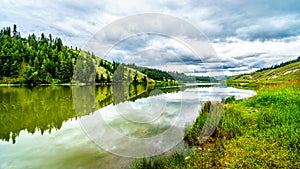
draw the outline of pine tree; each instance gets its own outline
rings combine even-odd
[[[143,84],[147,84],[147,79],[145,75],[142,80],[143,82]]]
[[[18,38],[17,26],[15,25],[13,25],[13,36],[14,38]]]
[[[133,83],[132,81],[133,84],[138,84],[137,75],[136,73],[133,79]]]

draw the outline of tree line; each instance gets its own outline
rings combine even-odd
[[[149,77],[154,80],[161,81],[177,81],[185,83],[188,82],[214,82],[218,81],[213,77],[205,76],[189,76],[183,73],[173,72],[168,72],[156,69],[144,67],[141,67],[134,64],[128,64],[125,66],[130,67],[141,72],[145,74]]]
[[[27,37],[22,37],[15,24],[12,29],[9,27],[4,27],[0,32],[0,83],[15,84],[29,84],[33,85],[44,84],[52,84],[69,83],[73,81],[88,83],[118,83],[127,82],[133,84],[147,84],[150,78],[156,81],[162,81],[171,82],[177,80],[187,81],[193,77],[186,76],[185,74],[173,73],[155,69],[136,66],[135,64],[127,64],[119,63],[114,61],[112,62],[96,57],[93,53],[82,51],[79,49],[65,46],[60,38],[54,38],[51,34],[47,35],[43,33],[39,36],[30,33]],[[202,78],[202,80],[209,80],[206,78]]]
[[[261,72],[265,70],[269,70],[279,68],[293,63],[298,62],[300,61],[300,57],[299,55],[297,59],[296,57],[296,59],[285,62],[280,63],[280,64],[270,66],[272,67],[262,68],[260,69],[256,72]]]
[[[83,51],[65,46],[60,38],[55,38],[50,34],[46,36],[43,32],[39,37],[34,34],[31,34],[26,37],[22,37],[15,24],[12,29],[8,27],[3,28],[0,32],[0,83],[17,84],[30,84],[34,85],[43,84],[54,84],[75,82],[92,83],[115,83],[128,82],[134,84],[147,84],[147,76],[145,75],[138,77],[138,71],[132,71],[125,65],[114,61],[112,62],[96,57],[93,53]]]
[[[39,38],[35,34],[31,34],[27,37],[21,37],[20,32],[16,31],[18,26],[14,25],[12,33],[10,27],[3,28],[0,32],[0,79],[2,83],[36,84],[45,83],[63,83],[70,82],[72,78],[74,65],[78,56],[79,50],[74,50],[68,47],[64,46],[62,40],[59,38],[53,38],[50,33],[47,37],[43,32]]]
[[[136,70],[147,75],[150,78],[154,80],[163,81],[170,81],[175,80],[170,74],[169,72],[164,71],[156,69],[149,68],[143,67],[138,66],[134,64],[126,64],[126,66]]]

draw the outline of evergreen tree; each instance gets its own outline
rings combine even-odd
[[[13,36],[14,38],[18,38],[17,26],[15,25],[13,25]]]
[[[111,63],[103,59],[99,59],[92,52],[84,53],[83,56],[79,56],[80,51],[75,46],[75,50],[63,45],[61,38],[54,38],[50,33],[48,37],[42,32],[39,38],[35,34],[31,34],[24,38],[20,38],[20,34],[17,29],[17,25],[13,25],[13,32],[10,27],[6,27],[0,30],[0,66],[0,83],[2,83],[4,78],[10,80],[14,83],[36,84],[45,83],[60,83],[58,82],[66,83],[71,82],[72,78],[77,81],[90,83],[94,81],[102,83],[111,83],[113,76],[115,82],[133,81],[137,84],[138,83],[137,76],[137,70],[136,72],[135,79],[132,80],[131,70],[124,65],[116,62]],[[149,70],[150,74],[158,79],[167,75],[162,72],[154,71]],[[105,69],[104,73],[98,74],[96,70],[100,67]],[[142,80],[145,84],[147,78]]]
[[[147,84],[147,79],[145,75],[142,80],[143,82],[143,84]]]
[[[95,81],[96,83],[100,83],[100,79],[99,74],[96,70]]]
[[[137,75],[136,73],[133,79],[133,83],[132,81],[133,84],[138,84]]]
[[[106,79],[107,83],[111,83],[111,79],[109,75],[107,77],[107,81]]]
[[[105,80],[103,74],[101,74],[100,79],[100,83],[104,83]]]

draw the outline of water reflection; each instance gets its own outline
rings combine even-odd
[[[253,96],[255,92],[219,86],[211,87],[197,84],[189,84],[185,86],[175,87],[168,86],[156,88],[149,86],[96,86],[56,87],[22,88],[4,87],[0,88],[0,136],[2,141],[0,141],[0,168],[98,168],[118,168],[126,166],[132,159],[113,155],[100,149],[82,129],[82,124],[86,119],[92,131],[102,131],[103,133],[101,148],[105,150],[119,154],[137,155],[152,151],[152,154],[156,154],[159,148],[159,143],[152,140],[156,135],[161,136],[159,140],[176,139],[181,138],[183,134],[183,128],[187,122],[192,122],[198,114],[199,108],[202,102],[215,98],[226,97],[233,94],[237,98],[243,98]],[[113,132],[129,138],[149,140],[151,144],[147,144],[143,141],[139,144],[132,145],[132,142],[121,139],[115,139]],[[130,107],[137,111],[132,111],[122,112],[122,119],[119,112],[114,111],[116,107],[122,109]],[[155,112],[147,109],[149,101],[156,108],[165,111]],[[183,113],[176,113],[180,105],[179,102],[181,102]],[[100,123],[96,118],[100,115],[105,123]],[[168,130],[170,134],[165,137],[161,134]],[[161,104],[163,99],[168,102],[165,104]],[[131,151],[133,147],[138,151],[135,152]],[[165,147],[168,149],[174,146],[170,144],[170,147]],[[89,122],[95,122],[96,126]],[[99,130],[92,128],[97,126]],[[159,108],[163,105],[166,108]],[[77,111],[77,105],[80,111]],[[153,123],[145,124],[151,121]],[[99,136],[100,132],[95,134]],[[140,109],[144,111],[138,111]]]
[[[42,134],[48,130],[49,134],[52,129],[60,129],[64,121],[77,116],[72,105],[72,97],[70,88],[60,87],[43,87],[30,89],[26,88],[2,87],[0,90],[0,111],[0,139],[7,141],[11,138],[13,143],[17,142],[16,141],[16,137],[20,135],[20,131],[25,130],[30,133],[35,133],[38,129]]]
[[[30,88],[20,87],[0,87],[0,94],[0,139],[6,141],[10,140],[14,143],[22,130],[25,130],[29,133],[33,134],[38,131],[42,134],[46,131],[50,133],[52,129],[59,130],[64,122],[72,118],[87,115],[94,111],[104,107],[113,103],[115,105],[128,100],[133,101],[139,98],[148,97],[150,92],[154,90],[154,88],[150,86],[137,85],[126,86],[118,85],[108,86],[102,85],[104,86],[89,86],[59,87],[55,86]],[[161,89],[162,92],[171,92],[181,90],[177,87]]]

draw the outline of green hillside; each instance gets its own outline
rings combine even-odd
[[[21,37],[21,33],[17,31],[17,27],[15,24],[12,30],[10,27],[3,28],[0,32],[0,84],[19,84],[23,85],[56,84],[87,83],[121,83],[125,82],[135,84],[141,84],[156,83],[160,81],[154,78],[157,76],[162,77],[163,82],[169,82],[173,80],[167,73],[163,71],[153,70],[152,74],[143,73],[137,70],[120,63],[114,62],[110,62],[94,55],[93,53],[76,48],[65,46],[60,38],[55,38],[50,34],[46,36],[43,32],[40,37],[39,37],[34,34],[29,35],[26,37]]]
[[[137,84],[154,83],[155,81],[145,74],[133,69],[128,67],[121,63],[114,62],[110,62],[106,60],[99,57],[96,57],[93,53],[91,54],[85,51],[80,51],[76,60],[76,64],[74,66],[74,70],[73,74],[72,83],[80,82],[83,83],[90,83],[94,81],[97,83],[125,83],[123,82]]]
[[[26,37],[22,37],[15,24],[12,29],[8,27],[3,28],[0,32],[0,85],[16,84],[19,85],[30,85],[34,86],[44,84],[77,84],[81,83],[88,84],[94,83],[99,84],[124,83],[139,84],[147,84],[151,83],[156,85],[167,84],[173,85],[179,83],[199,81],[197,82],[207,82],[216,81],[211,77],[194,77],[186,75],[183,73],[168,72],[152,68],[142,67],[132,64],[126,64],[105,60],[96,55],[92,52],[84,51],[80,49],[66,46],[59,37],[55,38],[50,34],[46,36],[43,32],[39,37],[32,33]]]
[[[267,68],[262,69],[256,72],[252,73],[234,76],[227,80],[228,86],[239,87],[243,89],[250,87],[255,90],[256,94],[252,97],[243,99],[236,100],[234,96],[227,97],[221,103],[208,101],[204,103],[199,111],[199,115],[195,120],[192,126],[187,126],[185,130],[186,133],[184,139],[185,144],[191,148],[188,151],[176,152],[168,156],[164,156],[140,159],[135,161],[131,164],[130,168],[134,169],[155,168],[299,168],[300,164],[300,130],[298,126],[300,125],[300,113],[299,108],[300,100],[299,96],[300,92],[300,57],[297,59]],[[219,106],[223,106],[224,110],[222,117],[213,133],[202,143],[202,134],[209,117],[213,117],[218,116]]]
[[[284,82],[291,81],[300,80],[300,57],[295,60],[283,63],[277,66],[273,66],[270,68],[265,68],[261,70],[252,73],[246,74],[236,75],[231,77],[227,79],[227,83],[231,83],[256,82],[270,83],[279,82]]]

